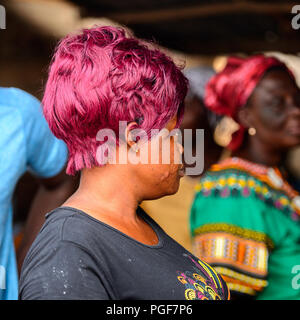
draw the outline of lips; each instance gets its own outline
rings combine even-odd
[[[178,171],[179,176],[182,177],[185,175],[185,171],[184,166],[181,166]]]

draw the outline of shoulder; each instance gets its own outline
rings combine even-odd
[[[29,93],[21,89],[13,87],[5,88],[7,87],[0,87],[0,104],[3,105],[22,110],[25,108],[29,107],[30,109],[34,109],[37,107],[35,106],[40,106],[40,103],[38,99]]]
[[[251,190],[261,190],[257,188],[262,186],[261,182],[253,176],[243,171],[235,169],[225,169],[216,171],[211,170],[207,171],[203,177],[199,181],[195,188],[195,191],[205,196],[212,195],[223,197],[226,197],[232,195],[242,196],[246,196],[251,195]]]
[[[231,168],[226,168],[221,170],[212,170],[207,172],[195,187],[196,197],[196,201],[203,201],[207,198],[213,197],[215,200],[219,199],[224,203],[229,200],[231,206],[238,206],[242,203],[245,202],[250,209],[252,204],[263,209],[266,207],[270,208],[284,210],[286,206],[287,211],[290,203],[288,196],[283,192],[274,188],[267,183],[248,172],[242,170]]]
[[[266,217],[266,211],[269,215],[273,214],[275,209],[270,209],[271,203],[271,189],[253,176],[245,172],[234,169],[227,169],[216,171],[210,171],[205,174],[196,187],[196,193],[191,211],[190,220],[191,229],[194,234],[200,228],[206,228],[208,224],[214,228],[219,227],[223,230],[224,226],[231,229],[233,225],[239,229],[250,228],[255,223],[257,230],[263,230]]]
[[[103,262],[103,258],[93,252],[92,247],[89,243],[90,233],[84,221],[77,218],[75,213],[69,212],[59,209],[47,216],[46,222],[30,249],[24,261],[21,273],[19,290],[21,299],[93,299],[107,299],[107,294],[102,282],[103,281],[106,266]],[[66,228],[71,228],[73,233],[66,232]]]
[[[282,238],[285,232],[283,225],[290,226],[290,219],[291,211],[290,200],[286,194],[280,190],[273,188],[270,184],[247,171],[241,170],[234,168],[218,168],[218,170],[211,170],[206,173],[196,187],[196,195],[191,211],[190,222],[192,233],[195,234],[215,232],[224,232],[252,239],[256,241],[270,243],[274,241],[267,238],[277,239]],[[281,228],[277,228],[280,224]],[[273,247],[272,243],[269,247]]]
[[[54,234],[57,240],[61,242],[65,242],[72,243],[79,246],[84,247],[90,246],[91,240],[94,238],[100,239],[104,233],[99,233],[99,228],[101,228],[101,224],[97,224],[94,219],[83,212],[74,208],[68,207],[60,207],[47,214],[46,218],[46,222],[40,232],[40,236],[48,237],[50,234]]]
[[[14,111],[20,118],[21,122],[24,127],[31,126],[32,124],[37,125],[44,122],[42,108],[39,100],[35,97],[29,93],[21,89],[16,88],[12,87],[6,88],[0,87],[0,105],[3,107],[8,108],[10,113]]]
[[[240,208],[245,211],[249,210],[253,210],[253,207],[257,208],[264,206],[259,197],[262,193],[266,191],[262,183],[249,174],[238,170],[226,169],[225,170],[215,171],[207,171],[195,187],[195,195],[192,210],[201,211],[205,210],[207,214],[211,211],[216,212],[220,210],[225,214],[228,210],[228,214],[232,215],[235,212],[236,208]]]
[[[89,222],[88,219],[84,219],[80,214],[73,210],[61,207],[49,212],[46,216],[46,220],[30,249],[25,260],[29,261],[37,259],[45,255],[45,256],[55,248],[63,247],[67,247],[67,244],[79,247],[86,251],[89,251],[91,239],[96,238],[101,238],[101,233],[97,232]]]
[[[79,214],[71,210],[63,208],[57,208],[46,215],[46,221],[34,241],[24,261],[23,270],[26,274],[30,270],[43,268],[53,261],[64,259],[68,257],[69,260],[81,255],[87,256],[94,260],[94,250],[93,246],[96,244],[100,245],[101,240],[97,242],[96,238],[101,239],[101,233],[93,229],[86,219],[82,219]]]

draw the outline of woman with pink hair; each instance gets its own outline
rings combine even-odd
[[[300,257],[300,196],[287,181],[281,166],[288,150],[300,144],[300,92],[292,72],[281,62],[275,58],[257,55],[246,58],[230,57],[224,70],[215,75],[206,86],[205,102],[207,107],[217,114],[233,118],[239,125],[228,146],[232,153],[230,157],[212,166],[201,179],[200,183],[196,186],[196,194],[191,212],[190,223],[195,254],[209,263],[224,277],[231,291],[232,298],[281,299],[300,299],[297,274]]]
[[[61,207],[49,213],[45,223],[28,254],[23,265],[20,282],[20,299],[110,299],[114,300],[153,299],[227,299],[229,295],[225,282],[211,267],[191,254],[167,235],[139,206],[142,201],[154,199],[173,194],[178,190],[180,178],[183,174],[180,158],[183,150],[176,136],[168,133],[180,125],[183,113],[183,103],[187,89],[187,81],[181,71],[170,59],[151,44],[126,35],[123,29],[108,27],[95,27],[67,37],[60,42],[53,58],[43,100],[44,113],[51,129],[56,136],[66,142],[69,150],[67,173],[81,172],[80,188]],[[170,151],[170,162],[162,161],[164,151]],[[151,163],[152,156],[158,156],[158,163]],[[154,140],[159,154],[152,151]],[[126,161],[140,156],[142,161]],[[153,128],[159,133],[152,136]],[[143,134],[136,134],[136,130],[142,130]]]

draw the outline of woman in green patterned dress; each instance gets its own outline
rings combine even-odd
[[[229,58],[225,68],[210,80],[206,88],[206,106],[216,113],[233,118],[239,125],[239,129],[234,133],[228,147],[232,152],[230,157],[213,166],[204,174],[196,188],[196,193],[190,216],[190,224],[193,241],[194,253],[215,268],[225,279],[231,291],[231,298],[280,299],[300,299],[300,196],[288,183],[281,167],[287,151],[300,144],[300,92],[292,72],[281,62],[274,58],[257,55],[245,59],[234,57]]]

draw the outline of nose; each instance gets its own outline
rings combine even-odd
[[[290,97],[291,98],[287,100],[290,112],[294,115],[299,115],[300,113],[300,104],[299,99],[294,98]]]
[[[290,109],[289,107],[290,112],[290,116],[295,117],[300,117],[300,105],[298,105],[294,103],[292,104],[290,104]]]

